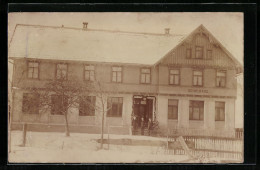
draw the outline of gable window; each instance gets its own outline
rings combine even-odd
[[[190,101],[189,110],[189,120],[203,120],[204,118],[204,101]]]
[[[186,51],[186,58],[190,59],[192,55],[192,51],[191,48],[187,48]]]
[[[84,74],[85,80],[90,81],[94,81],[95,79],[95,69],[93,65],[86,65],[85,68]]]
[[[215,102],[215,121],[225,121],[225,102]]]
[[[56,74],[56,78],[59,79],[67,79],[67,73],[68,65],[66,64],[57,64],[56,67],[57,65],[56,72],[57,70]]]
[[[169,84],[174,85],[179,85],[180,75],[180,73],[178,69],[170,69],[169,74]]]
[[[68,103],[68,97],[64,96],[66,97],[62,97],[62,95],[51,95],[51,114],[54,115],[65,115],[63,114],[67,111]]]
[[[147,84],[151,82],[151,72],[150,68],[142,68],[141,71],[141,83],[146,83]]]
[[[169,99],[168,102],[168,119],[173,119],[177,120],[178,118],[178,100],[173,99]]]
[[[122,112],[123,102],[123,98],[121,97],[109,97],[107,101],[107,110],[108,108],[107,116],[110,117],[122,117]]]
[[[207,50],[207,56],[206,54],[207,59],[212,59],[212,50]]]
[[[37,79],[39,76],[39,64],[40,63],[36,62],[29,61],[28,64],[28,78]]]
[[[200,70],[194,70],[193,73],[193,86],[202,86],[203,82],[203,72]]]
[[[94,96],[84,96],[86,97],[82,97],[80,100],[79,107],[79,116],[94,116],[95,114],[95,109],[96,97]]]
[[[22,112],[26,114],[39,114],[39,106],[40,96],[38,94],[30,93],[24,93],[23,95],[22,108]]]
[[[122,67],[112,67],[112,82],[120,82],[118,83],[122,82]]]
[[[226,71],[217,71],[216,80],[216,86],[219,87],[225,87],[226,85]]]
[[[198,59],[202,59],[203,57],[203,47],[199,46],[196,46],[195,49],[195,58]]]

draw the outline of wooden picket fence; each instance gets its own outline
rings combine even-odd
[[[239,160],[243,159],[243,141],[242,139],[230,138],[208,137],[196,136],[183,136],[184,142],[188,141],[194,145],[194,149],[192,147],[190,152],[194,155],[203,155],[207,157],[215,157],[231,159],[235,159]],[[184,149],[173,149],[167,148],[166,151],[167,154],[172,154],[181,155],[186,154]],[[177,136],[168,136],[167,139],[167,143],[172,142],[176,142],[177,140]]]

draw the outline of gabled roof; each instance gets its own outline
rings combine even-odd
[[[151,34],[143,33],[136,33],[109,31],[88,29],[86,30],[82,29],[59,27],[28,25],[17,25],[15,32],[10,43],[9,56],[15,58],[31,58],[63,60],[86,61],[101,62],[134,64],[151,65],[155,63],[171,49],[179,43],[184,36],[180,35]]]

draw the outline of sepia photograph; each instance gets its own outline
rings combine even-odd
[[[8,17],[8,163],[149,163],[244,163],[244,17],[243,12],[56,12],[9,12]]]

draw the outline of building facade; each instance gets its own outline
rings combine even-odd
[[[79,29],[24,25],[17,25],[9,49],[9,57],[14,61],[13,80],[12,88],[13,92],[12,125],[14,129],[19,127],[22,123],[27,122],[31,128],[45,130],[51,129],[62,130],[65,122],[64,116],[54,109],[39,114],[39,108],[33,106],[37,105],[37,96],[30,97],[30,88],[43,88],[45,83],[57,78],[62,74],[66,75],[68,80],[76,79],[82,81],[97,81],[103,83],[106,95],[105,108],[111,107],[105,117],[105,127],[109,126],[109,133],[132,134],[132,123],[133,115],[137,116],[137,127],[140,128],[141,116],[146,123],[149,118],[159,123],[159,131],[164,135],[170,130],[176,130],[183,135],[198,135],[231,137],[235,135],[235,103],[237,92],[236,74],[243,72],[242,66],[212,34],[202,25],[186,36],[171,34],[167,28],[165,34],[155,34],[119,32],[100,30],[93,30],[86,27]],[[71,129],[78,132],[100,133],[101,119],[99,112],[83,105],[69,109],[68,118]],[[89,101],[95,105],[100,105],[100,99],[94,93],[88,96]],[[34,101],[25,100],[29,98]]]

